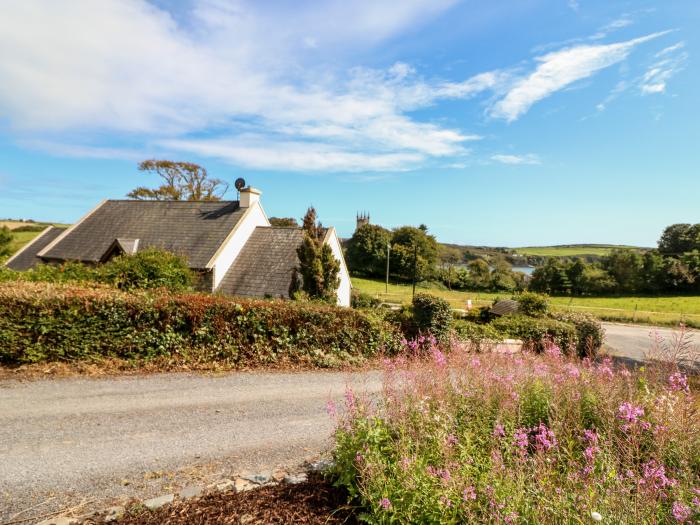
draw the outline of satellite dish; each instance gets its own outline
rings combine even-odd
[[[242,178],[237,178],[235,182],[235,187],[238,191],[242,190],[245,186],[246,184],[244,179]]]

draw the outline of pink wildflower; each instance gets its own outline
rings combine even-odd
[[[446,444],[451,447],[452,446],[456,445],[458,443],[458,439],[456,435],[452,434],[447,435]]]
[[[541,422],[538,426],[531,429],[536,432],[534,437],[535,441],[535,448],[539,451],[547,451],[557,446],[557,441],[553,431],[549,429],[549,428]]]
[[[571,363],[567,363],[564,367],[568,376],[575,379],[579,378],[581,374],[580,369],[575,365]]]
[[[670,390],[675,391],[681,391],[687,393],[689,393],[688,379],[686,375],[680,372],[675,373],[670,375],[668,379],[669,385]]]
[[[345,401],[346,407],[349,412],[353,412],[355,408],[356,404],[356,402],[353,390],[348,387],[345,392]]]
[[[640,417],[644,416],[644,409],[641,407],[633,405],[629,402],[624,402],[619,406],[618,411],[618,418],[631,424],[636,423]]]
[[[584,432],[584,440],[590,443],[594,444],[598,442],[598,436],[596,431],[595,430],[585,429]]]
[[[560,359],[564,356],[559,346],[551,342],[545,347],[545,353],[546,355],[555,359]]]
[[[639,481],[639,484],[647,487],[651,490],[657,491],[668,487],[672,487],[676,485],[677,481],[671,478],[667,477],[664,465],[658,463],[654,460],[651,460],[642,466],[642,477]]]
[[[584,456],[589,463],[592,463],[595,459],[595,455],[601,450],[596,446],[588,446],[584,451]]]
[[[452,507],[452,501],[444,495],[440,497],[440,502],[444,505],[448,507]]]
[[[436,365],[441,368],[445,367],[447,364],[447,360],[444,354],[437,347],[433,347],[431,351],[432,353],[433,358]]]
[[[518,448],[523,449],[527,449],[529,442],[527,429],[520,428],[515,431],[514,436],[514,443]]]
[[[505,430],[503,425],[499,423],[497,423],[494,428],[493,432],[493,436],[497,438],[501,438],[505,437]]]
[[[689,519],[691,515],[691,509],[687,506],[681,502],[675,501],[672,505],[672,514],[676,521],[683,523]]]
[[[326,405],[326,409],[327,413],[330,417],[336,417],[337,413],[337,411],[336,404],[331,400],[329,400]]]
[[[465,502],[471,500],[476,500],[477,495],[476,494],[475,488],[472,486],[468,486],[470,487],[465,488],[462,494],[463,499]]]
[[[391,501],[387,498],[385,497],[380,500],[380,506],[385,510],[389,510],[392,506]]]

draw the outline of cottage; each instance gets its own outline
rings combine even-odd
[[[303,231],[299,228],[284,228],[272,227],[260,202],[261,192],[251,187],[241,189],[239,201],[171,201],[105,200],[70,228],[49,227],[5,263],[8,268],[19,271],[29,270],[38,264],[77,261],[89,264],[102,263],[119,254],[133,254],[148,248],[164,249],[184,257],[193,271],[201,275],[202,290],[235,296],[288,298],[293,269],[298,265],[297,248],[303,240]],[[349,306],[351,287],[350,278],[336,230],[331,227],[325,231],[324,243],[329,245],[340,264],[340,285],[337,292],[339,305]]]

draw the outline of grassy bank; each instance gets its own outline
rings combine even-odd
[[[633,296],[630,297],[552,297],[550,301],[554,309],[590,312],[602,320],[665,325],[676,325],[681,322],[686,322],[689,326],[700,327],[700,296],[675,296],[655,297]],[[353,286],[359,291],[378,297],[383,301],[407,304],[411,301],[412,289],[411,285],[390,284],[388,293],[385,293],[385,284],[380,281],[358,278],[352,278]],[[496,297],[506,298],[512,295],[506,292],[500,294],[492,293],[456,291],[433,289],[416,289],[431,293],[447,300],[455,308],[464,309],[469,298],[474,306],[490,305]]]

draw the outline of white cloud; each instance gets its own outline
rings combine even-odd
[[[655,54],[656,61],[648,68],[640,82],[640,89],[643,94],[657,94],[666,92],[667,83],[674,75],[683,70],[688,57],[688,53],[684,51],[685,43],[680,41],[679,43],[667,47]]]
[[[589,77],[598,71],[620,62],[626,58],[636,46],[667,33],[659,32],[624,42],[604,45],[580,45],[549,53],[535,59],[540,63],[533,73],[515,83],[508,93],[490,109],[491,116],[509,121],[514,121],[529,110],[532,105],[573,83],[579,80]]]
[[[511,165],[537,165],[541,164],[541,161],[537,155],[533,154],[518,155],[510,154],[493,154],[490,158],[495,161],[501,163]]]
[[[386,153],[365,153],[358,151],[347,151],[338,146],[312,142],[290,141],[272,142],[264,138],[257,140],[241,140],[239,136],[230,139],[190,140],[179,139],[164,141],[163,146],[200,155],[215,157],[246,167],[300,171],[401,171],[409,169],[426,160],[425,156],[415,152]]]
[[[458,0],[373,0],[269,3],[250,0],[190,0],[191,10],[170,13],[142,0],[73,0],[67,3],[50,0],[4,0],[0,28],[0,115],[20,141],[61,156],[132,158],[134,151],[100,144],[100,137],[129,137],[128,143],[141,142],[145,151],[157,148],[215,156],[250,168],[351,171],[411,169],[436,158],[459,158],[468,154],[467,144],[482,137],[442,122],[430,122],[412,112],[449,100],[463,100],[487,93],[497,98],[488,111],[495,117],[514,121],[538,101],[571,83],[625,58],[634,46],[657,35],[606,46],[576,46],[538,57],[539,66],[526,79],[509,70],[484,71],[462,81],[422,78],[412,65],[400,61],[385,69],[345,68],[346,59],[448,10]]]
[[[176,17],[145,2],[134,0],[78,0],[60,5],[50,0],[7,0],[0,21],[0,110],[17,134],[30,141],[36,133],[49,138],[37,146],[56,154],[98,156],[119,153],[99,146],[69,145],[49,137],[70,131],[85,135],[92,131],[142,135],[145,142],[193,151],[199,142],[203,151],[251,166],[302,169],[398,169],[431,158],[465,152],[462,144],[481,137],[435,123],[421,122],[405,113],[447,98],[466,98],[493,87],[502,76],[488,72],[459,83],[424,81],[409,64],[397,63],[385,71],[359,68],[342,71],[305,64],[305,52],[337,54],[349,47],[367,47],[448,9],[456,0],[413,0],[397,3],[387,0],[330,1],[322,4],[264,6],[253,1],[194,0],[186,23],[179,23]],[[232,147],[238,129],[258,134],[255,145]],[[299,162],[306,155],[309,167]],[[204,132],[208,138],[192,138]],[[289,163],[279,159],[287,154]]]

